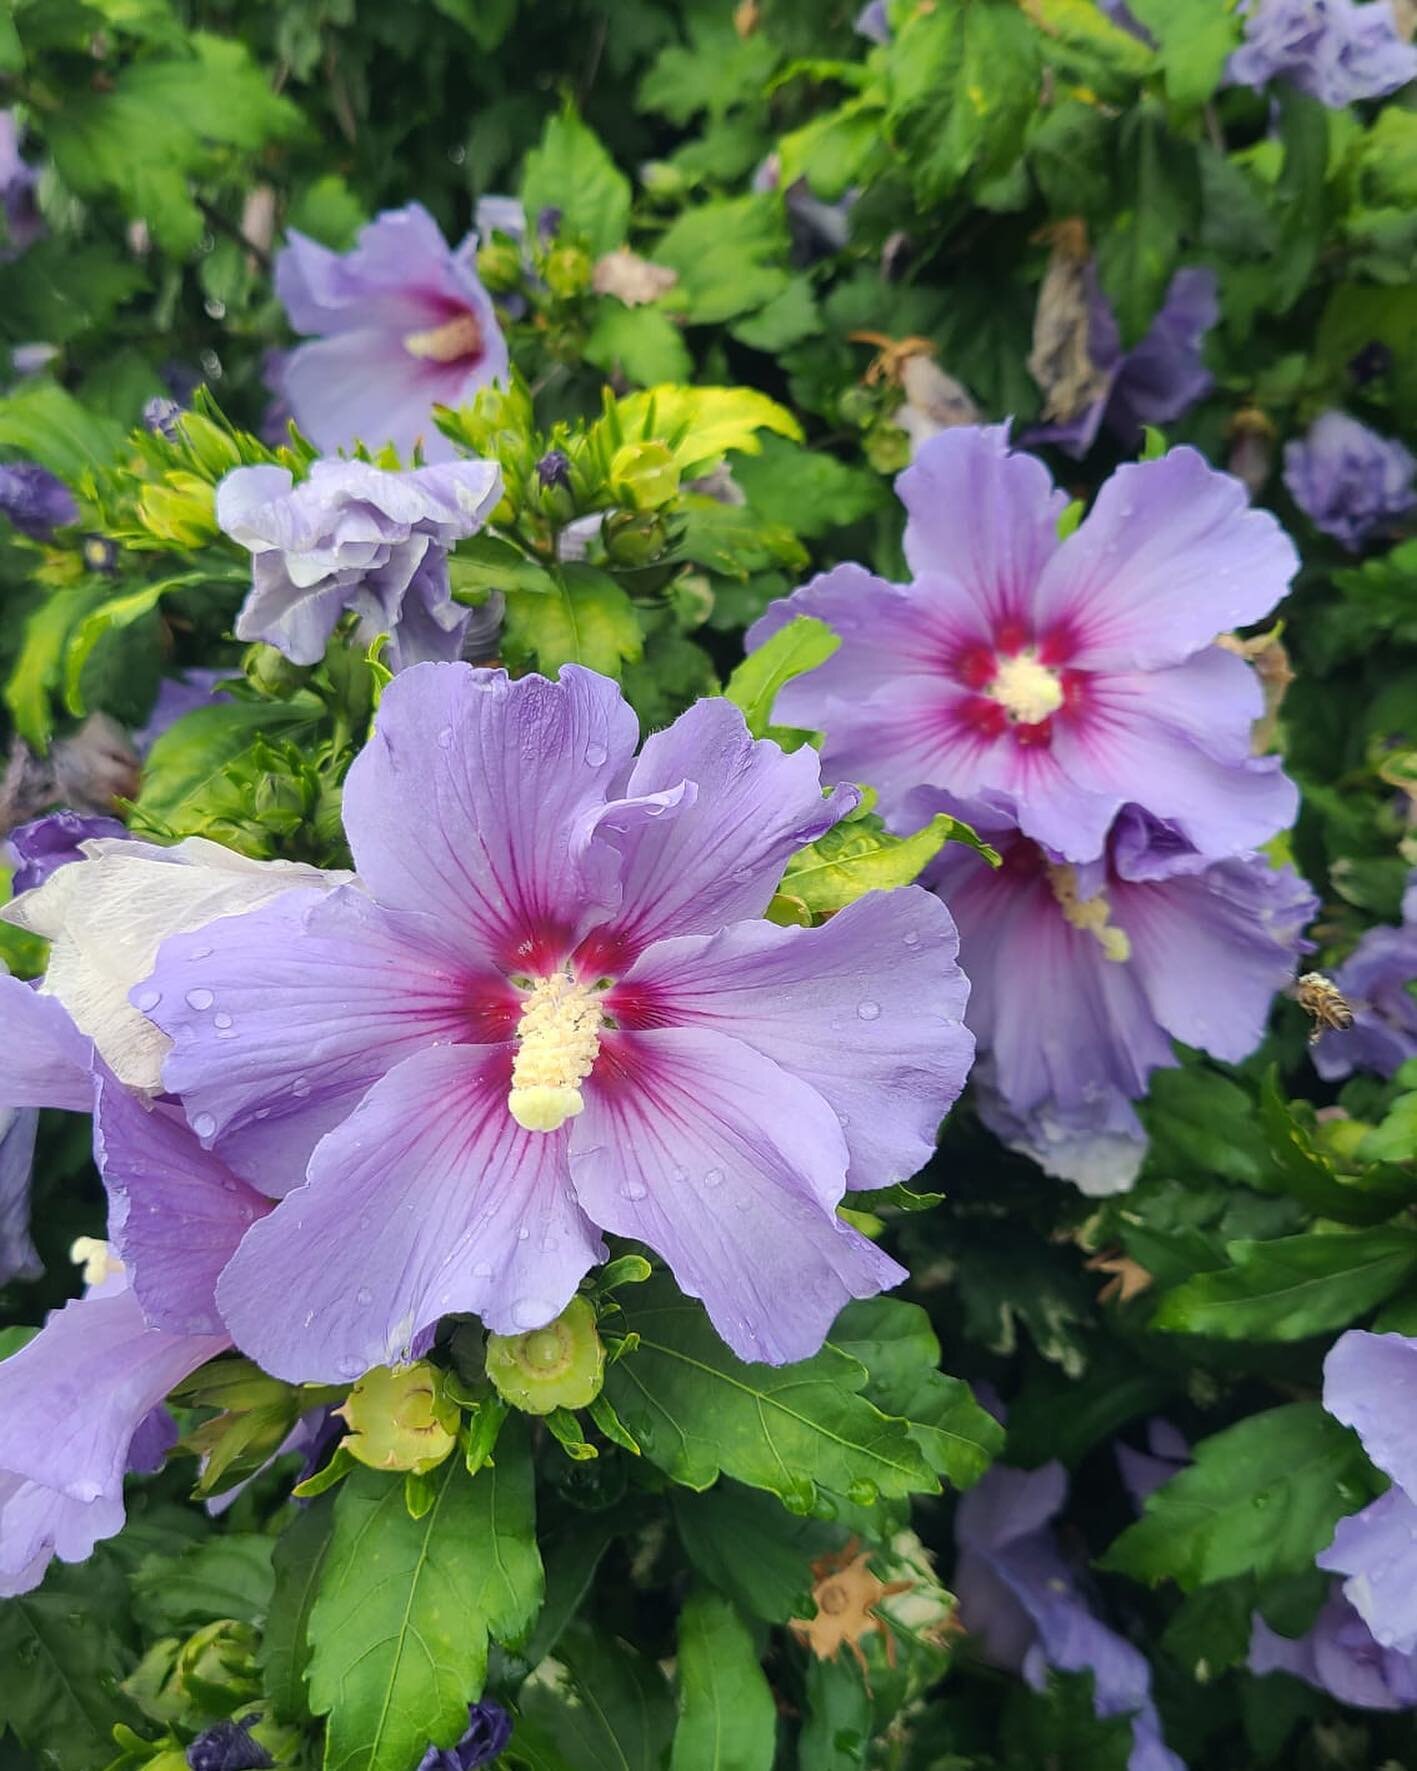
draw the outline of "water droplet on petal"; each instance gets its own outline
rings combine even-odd
[[[481,1260],[472,1267],[473,1276],[480,1278],[488,1278],[492,1276],[493,1270],[491,1264]]]
[[[231,1028],[233,1024],[233,1017],[228,1013],[223,1011],[216,1013],[213,1017],[213,1024],[217,1029],[222,1030]]]
[[[440,748],[451,749],[455,739],[455,733],[452,726],[448,726],[441,729],[437,735],[437,742]]]
[[[604,764],[607,759],[608,753],[606,746],[598,741],[593,741],[587,744],[584,754],[585,762],[592,767],[598,767]]]
[[[189,990],[186,994],[185,999],[189,1007],[199,1011],[210,1008],[214,1000],[214,994],[210,989],[199,987]]]
[[[161,1001],[161,992],[155,989],[145,989],[136,995],[134,1001],[137,1008],[145,1013],[157,1007]]]
[[[909,948],[913,948],[919,946],[920,938],[918,931],[912,929],[907,931],[903,937],[904,945]]]
[[[291,1086],[291,1093],[298,1099],[303,1099],[309,1096],[311,1092],[311,1086],[307,1078],[302,1076],[295,1079]]]
[[[363,1362],[357,1358],[347,1357],[338,1361],[338,1369],[343,1377],[351,1379],[360,1377],[365,1369]]]
[[[213,1136],[217,1128],[215,1117],[208,1113],[199,1113],[191,1120],[192,1128],[199,1139],[207,1139]]]
[[[733,870],[732,878],[735,883],[746,884],[754,878],[754,869],[746,867]]]
[[[366,1287],[360,1287],[356,1293],[356,1303],[361,1307],[367,1307],[372,1303],[373,1299],[372,1291]]]
[[[528,1227],[524,1226],[517,1230],[517,1239],[524,1242],[530,1238],[530,1231]]]
[[[881,1012],[880,1006],[875,1000],[865,999],[857,1005],[857,1015],[861,1020],[869,1022],[879,1018]]]
[[[187,956],[190,961],[199,961],[208,958],[212,955],[213,949],[209,946],[202,946],[191,949]]]
[[[712,1168],[704,1174],[703,1181],[704,1186],[708,1188],[714,1188],[720,1185],[724,1179],[724,1172],[718,1168]]]
[[[629,1201],[637,1201],[645,1198],[648,1190],[642,1182],[635,1180],[628,1180],[622,1184],[620,1190],[622,1197]]]

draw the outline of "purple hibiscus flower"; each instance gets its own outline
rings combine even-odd
[[[1417,1412],[1411,1401],[1417,1386],[1417,1338],[1351,1329],[1341,1336],[1325,1359],[1323,1402],[1328,1412],[1356,1432],[1371,1460],[1395,1485],[1362,1510],[1339,1521],[1331,1545],[1316,1558],[1320,1567],[1345,1576],[1342,1592],[1379,1644],[1402,1655],[1417,1655]]]
[[[470,1706],[468,1728],[454,1747],[447,1749],[429,1748],[419,1765],[418,1771],[476,1771],[496,1759],[506,1747],[512,1735],[512,1721],[505,1707],[493,1700],[485,1699]]]
[[[842,636],[843,646],[826,664],[787,685],[776,702],[780,719],[827,732],[823,758],[835,771],[878,787],[888,822],[910,789],[923,785],[988,803],[1068,861],[1095,858],[1122,803],[1138,800],[1207,853],[1257,847],[1293,819],[1297,795],[1275,760],[1251,755],[1251,729],[1264,701],[1251,666],[1213,643],[1216,633],[1261,619],[1284,594],[1298,558],[1272,517],[1247,508],[1244,488],[1185,447],[1152,462],[1119,467],[1076,532],[1060,543],[1056,529],[1066,500],[1036,458],[1010,452],[1006,427],[965,427],[932,438],[896,484],[908,512],[904,543],[914,582],[892,585],[853,565],[839,566],[771,607],[748,633],[754,647],[798,613],[819,616]]]
[[[1129,450],[1140,443],[1144,425],[1163,425],[1181,417],[1212,388],[1213,378],[1201,358],[1204,340],[1219,318],[1216,277],[1208,267],[1185,268],[1174,275],[1162,306],[1141,342],[1124,352],[1114,312],[1102,292],[1092,264],[1084,272],[1088,306],[1088,356],[1103,389],[1079,409],[1023,433],[1024,443],[1051,442],[1078,459],[1086,455],[1104,426]]]
[[[1417,1706],[1417,1656],[1381,1646],[1348,1600],[1337,1590],[1328,1597],[1311,1628],[1299,1638],[1282,1637],[1257,1614],[1253,1617],[1248,1666],[1255,1675],[1285,1672],[1353,1707],[1375,1710],[1401,1710]]]
[[[96,838],[127,838],[127,828],[116,819],[61,810],[12,829],[7,839],[16,859],[11,885],[12,893],[18,894],[43,884],[58,867],[83,859],[82,843]]]
[[[13,110],[0,110],[0,212],[4,225],[0,238],[0,262],[19,256],[42,235],[45,229],[35,200],[36,172],[22,158],[19,150],[20,134]]]
[[[951,845],[929,876],[959,926],[962,959],[973,986],[967,1019],[981,1052],[975,1074],[981,1117],[1006,1143],[1092,1195],[1130,1187],[1145,1152],[1145,1135],[1134,1108],[1155,1069],[1175,1066],[1173,1037],[1232,1063],[1246,1057],[1260,1042],[1274,995],[1292,979],[1302,929],[1318,907],[1312,892],[1291,868],[1276,869],[1256,853],[1211,862],[1134,806],[1117,818],[1103,859],[1083,867],[1070,864],[1019,834],[988,833],[1004,855],[997,871],[961,845]],[[940,798],[922,793],[916,797],[917,822]]]
[[[354,248],[342,256],[294,231],[275,263],[275,285],[293,330],[317,338],[292,350],[279,366],[283,391],[297,424],[325,452],[347,449],[362,441],[374,449],[389,441],[407,458],[421,445],[426,461],[450,461],[456,452],[432,422],[435,405],[455,406],[507,373],[509,355],[490,298],[475,274],[476,237],[471,235],[455,250],[449,248],[432,216],[418,203],[383,213],[361,230]]]
[[[1354,0],[1247,0],[1243,7],[1245,42],[1230,57],[1226,74],[1229,82],[1259,89],[1280,77],[1332,109],[1387,95],[1417,77],[1417,49],[1400,37],[1389,0],[1354,5]]]
[[[1368,1070],[1389,1078],[1407,1060],[1417,1056],[1417,925],[1417,874],[1415,870],[1409,877],[1402,904],[1403,923],[1399,926],[1379,926],[1366,931],[1351,955],[1335,972],[1334,981],[1353,1013],[1353,1025],[1346,1030],[1325,1029],[1313,1050],[1313,1061],[1320,1075],[1327,1081],[1339,1081],[1358,1070]]]
[[[959,1502],[955,1530],[959,1553],[951,1585],[958,1596],[961,1620],[987,1662],[1023,1676],[1034,1689],[1045,1689],[1049,1670],[1092,1673],[1094,1709],[1099,1718],[1130,1715],[1133,1735],[1129,1771],[1184,1771],[1183,1761],[1165,1744],[1151,1690],[1151,1670],[1142,1653],[1096,1618],[1081,1590],[1076,1572],[1061,1555],[1051,1524],[1066,1500],[1067,1477],[1061,1463],[1051,1462],[1031,1472],[997,1464]]]
[[[612,1231],[654,1247],[743,1357],[783,1363],[812,1353],[843,1303],[899,1283],[903,1270],[835,1214],[844,1189],[909,1176],[930,1154],[938,1121],[960,1091],[971,1054],[954,928],[944,907],[918,887],[867,896],[816,930],[759,921],[790,855],[835,824],[856,794],[822,796],[817,755],[753,741],[731,703],[702,700],[634,755],[638,724],[614,682],[569,665],[556,682],[455,665],[418,665],[385,690],[375,735],[348,775],[343,812],[360,885],[304,894],[164,942],[151,978],[131,996],[175,1042],[163,1073],[201,1139],[269,1194],[297,1189],[249,1233],[219,1282],[219,1308],[241,1347],[276,1375],[348,1377],[399,1357],[443,1313],[474,1310],[497,1332],[522,1332],[555,1318]]]
[[[1293,499],[1319,530],[1336,538],[1350,551],[1358,551],[1373,533],[1380,532],[1417,507],[1417,491],[1413,490],[1417,461],[1402,444],[1382,436],[1343,413],[1330,410],[1312,425],[1305,438],[1287,443],[1284,453],[1284,481]]]
[[[235,633],[242,640],[265,640],[302,666],[318,662],[339,618],[348,609],[360,613],[363,635],[390,634],[389,663],[395,669],[417,662],[458,657],[468,614],[451,600],[447,548],[477,531],[501,495],[500,471],[495,463],[463,460],[396,473],[360,461],[318,460],[297,487],[286,469],[270,465],[235,468],[218,484],[216,506],[219,527],[253,555],[253,587],[236,620]]]
[[[65,483],[37,463],[22,461],[0,464],[0,515],[22,533],[36,540],[48,539],[56,528],[76,521],[78,512],[74,499]]]

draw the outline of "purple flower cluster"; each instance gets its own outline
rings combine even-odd
[[[1343,413],[1331,410],[1314,422],[1306,437],[1287,443],[1284,454],[1284,482],[1295,502],[1318,529],[1338,539],[1350,551],[1358,551],[1370,537],[1417,510],[1417,461],[1403,445],[1380,435]]]
[[[1402,903],[1402,925],[1370,928],[1334,975],[1334,981],[1353,1012],[1353,1025],[1345,1031],[1325,1030],[1312,1053],[1320,1075],[1331,1082],[1344,1079],[1356,1069],[1373,1071],[1385,1077],[1393,1075],[1402,1064],[1417,1055],[1417,871],[1411,873]]]
[[[1332,109],[1388,95],[1417,77],[1417,50],[1399,35],[1390,0],[1247,0],[1243,7],[1245,42],[1230,58],[1226,75],[1232,83],[1261,89],[1274,79],[1283,79]]]
[[[850,564],[833,569],[769,610],[748,636],[755,647],[799,612],[824,619],[844,641],[829,662],[787,686],[777,701],[779,718],[825,733],[823,759],[834,772],[876,788],[886,821],[904,833],[941,809],[969,818],[1002,852],[997,872],[970,852],[947,849],[930,880],[955,912],[973,992],[968,1019],[979,1040],[978,1093],[983,1117],[1008,1143],[1089,1192],[1115,1191],[1133,1180],[1146,1146],[1134,1106],[1154,1068],[1174,1064],[1173,1037],[1235,1061],[1259,1043],[1273,995],[1289,980],[1315,900],[1293,870],[1273,868],[1255,851],[1293,818],[1297,796],[1275,758],[1253,755],[1251,731],[1264,706],[1253,668],[1214,640],[1218,632],[1261,620],[1284,595],[1298,559],[1272,517],[1247,508],[1243,487],[1188,449],[1116,470],[1075,532],[1058,539],[1064,499],[1036,459],[1011,452],[1005,429],[965,427],[934,437],[899,481],[911,583],[889,584]]]

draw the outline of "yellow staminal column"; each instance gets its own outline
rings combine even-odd
[[[1027,650],[1001,660],[989,691],[993,699],[1001,705],[1012,720],[1022,724],[1038,724],[1060,708],[1065,697],[1058,676]]]
[[[1092,935],[1101,947],[1105,958],[1118,963],[1126,962],[1131,956],[1130,942],[1126,932],[1110,923],[1110,904],[1104,891],[1084,900],[1078,896],[1076,869],[1067,865],[1048,865],[1047,872],[1050,886],[1066,920],[1073,926]]]
[[[518,1048],[514,1062],[508,1112],[525,1130],[551,1132],[582,1111],[585,1103],[578,1085],[591,1071],[599,1051],[599,1035],[602,1019],[595,992],[561,972],[534,981],[528,992],[517,1031]]]
[[[482,332],[476,317],[471,312],[459,315],[435,327],[405,334],[402,345],[410,355],[423,360],[445,363],[476,355],[482,349]]]

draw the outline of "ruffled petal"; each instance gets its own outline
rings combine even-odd
[[[615,899],[615,855],[602,847],[589,857],[577,848],[577,825],[604,800],[633,753],[638,723],[615,683],[577,666],[564,667],[556,683],[534,675],[512,682],[504,672],[428,663],[403,672],[385,689],[374,736],[352,766],[345,789],[344,817],[359,874],[375,897],[385,904],[438,916],[452,938],[517,970],[542,971],[562,960],[582,906]]]
[[[682,937],[651,946],[606,1000],[606,1009],[625,1028],[660,1025],[703,1027],[742,1041],[810,1085],[835,1108],[849,1150],[848,1186],[874,1187],[909,1178],[931,1157],[939,1122],[964,1087],[974,1041],[961,1023],[969,986],[955,961],[959,938],[941,901],[915,886],[894,892],[868,894],[816,929],[782,928],[766,922],[739,923],[711,936]]]
[[[1338,1520],[1331,1545],[1316,1557],[1318,1567],[1347,1576],[1342,1591],[1380,1645],[1405,1654],[1417,1654],[1417,1504],[1400,1488],[1393,1488],[1357,1513]]]
[[[668,1028],[607,1036],[580,1115],[571,1124],[571,1171],[577,1195],[591,1217],[609,1231],[641,1240],[667,1260],[682,1291],[702,1299],[718,1333],[742,1359],[778,1364],[806,1358],[819,1349],[835,1316],[850,1298],[875,1295],[907,1277],[903,1269],[834,1214],[844,1188],[847,1150],[835,1112],[816,1091],[738,1040],[704,1029]]]
[[[1351,1329],[1340,1337],[1325,1359],[1323,1402],[1328,1412],[1357,1433],[1370,1459],[1411,1495],[1417,1495],[1417,1413],[1405,1402],[1417,1389],[1417,1338]],[[1396,1398],[1403,1398],[1404,1406],[1395,1406]]]
[[[93,1102],[93,1045],[89,1039],[80,1034],[61,1003],[8,974],[0,973],[0,1021],[6,1032],[0,1047],[0,1106],[29,1108],[50,1107],[89,1112]]]
[[[79,1501],[45,1486],[0,1472],[0,1598],[9,1598],[30,1591],[40,1583],[53,1556],[70,1563],[86,1561],[98,1542],[118,1534],[126,1519],[121,1492],[103,1495],[90,1502]]]
[[[566,1134],[525,1133],[506,1111],[512,1057],[508,1048],[442,1046],[408,1058],[373,1088],[350,1119],[321,1143],[310,1160],[309,1181],[250,1232],[217,1287],[220,1306],[239,1346],[268,1370],[291,1381],[340,1381],[380,1364],[407,1359],[417,1337],[447,1312],[476,1311],[493,1331],[515,1333],[543,1325],[564,1309],[584,1272],[606,1252],[572,1195],[566,1164]]]

